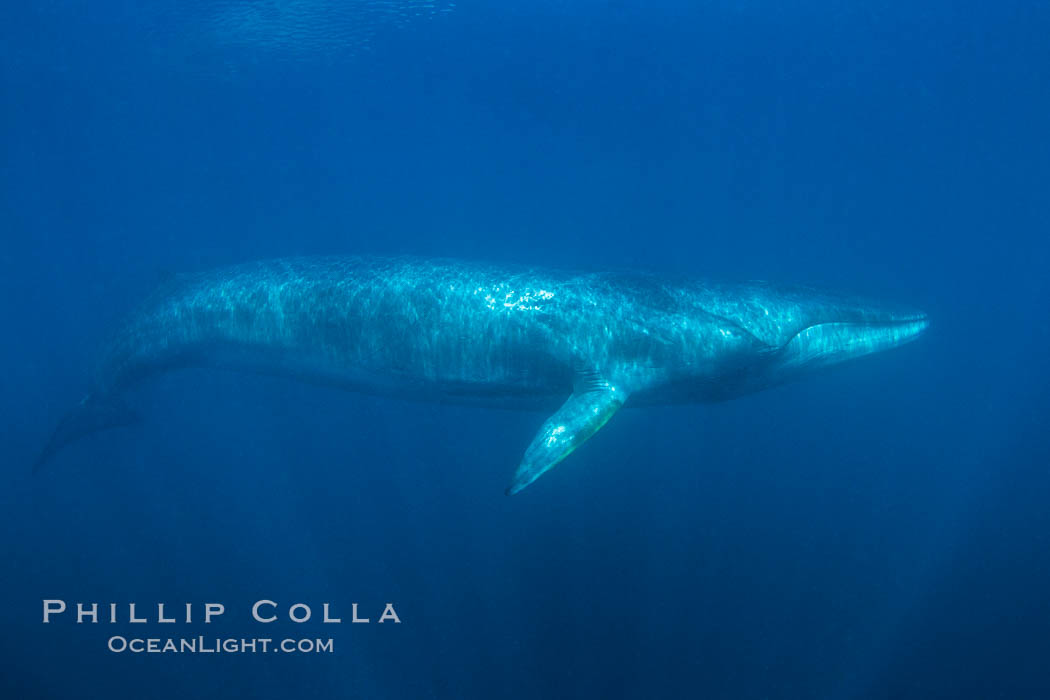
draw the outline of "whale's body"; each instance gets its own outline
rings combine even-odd
[[[273,373],[350,390],[425,400],[514,407],[562,406],[546,422],[524,456],[509,492],[517,492],[565,457],[603,425],[621,406],[723,400],[782,383],[811,369],[895,346],[917,337],[928,326],[925,314],[891,310],[807,290],[762,284],[717,285],[691,281],[671,282],[643,274],[605,273],[578,274],[440,260],[334,257],[273,260],[178,277],[153,294],[129,319],[105,350],[90,395],[63,420],[39,462],[82,435],[128,421],[120,397],[129,387],[163,371],[179,367],[214,366]]]

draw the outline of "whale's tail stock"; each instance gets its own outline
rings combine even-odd
[[[33,465],[33,472],[37,471],[65,446],[91,434],[109,429],[133,424],[138,420],[138,416],[120,397],[88,394],[73,408],[65,414]]]

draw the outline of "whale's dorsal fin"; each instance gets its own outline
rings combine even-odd
[[[564,459],[602,427],[626,401],[629,392],[605,379],[597,372],[577,372],[574,390],[568,399],[543,425],[527,449],[510,485],[505,492],[509,495],[516,494]]]

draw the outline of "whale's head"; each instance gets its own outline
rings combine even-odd
[[[781,325],[776,344],[776,365],[786,380],[793,375],[848,361],[897,347],[918,339],[929,327],[928,315],[920,311],[863,301],[857,301],[818,296],[796,305],[790,305]]]
[[[736,286],[703,285],[694,289],[693,295],[682,294],[688,306],[688,328],[701,330],[699,334],[673,336],[686,338],[679,352],[680,364],[671,363],[670,381],[650,393],[636,391],[634,401],[664,402],[669,395],[680,401],[720,401],[759,391],[837,365],[907,344],[919,338],[931,324],[926,313],[910,308],[810,289],[755,282]]]

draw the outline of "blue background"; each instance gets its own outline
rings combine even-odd
[[[1050,696],[1050,442],[1047,438],[1050,232],[1050,6],[1043,2],[552,2],[225,2],[8,2],[0,11],[0,456],[0,697],[376,697],[1035,698]],[[501,493],[543,415],[402,403],[248,376],[191,370],[164,377],[142,395],[143,423],[77,443],[35,478],[28,467],[60,415],[83,395],[100,342],[164,275],[253,259],[313,253],[408,253],[576,268],[642,268],[730,280],[758,278],[812,284],[914,304],[934,319],[923,341],[816,378],[725,404],[625,411],[572,459],[514,499]],[[110,634],[201,635],[335,638],[335,655],[119,655],[105,651]],[[41,600],[226,603],[224,619],[212,625],[40,625]],[[251,624],[247,610],[256,598],[332,606],[346,621],[351,601],[376,615],[392,600],[403,625]]]

